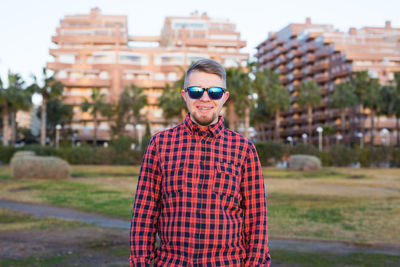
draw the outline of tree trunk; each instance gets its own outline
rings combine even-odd
[[[9,129],[8,125],[9,117],[8,109],[8,105],[6,102],[3,107],[2,113],[3,125],[3,141],[2,139],[3,146],[8,146],[8,139]]]
[[[341,121],[342,135],[344,139],[345,137],[345,110],[343,109],[340,110],[341,114]]]
[[[41,115],[41,140],[40,142],[42,146],[45,146],[46,144],[46,127],[47,111],[46,107],[47,103],[47,96],[44,94],[42,94],[42,98]]]
[[[229,101],[228,106],[229,125],[229,128],[233,131],[235,131],[234,122],[235,124],[235,114],[234,105],[233,101]]]
[[[365,130],[364,117],[364,113],[363,115],[364,111],[362,103],[359,107],[360,120],[359,120],[362,136],[363,142],[365,139]]]
[[[312,139],[312,106],[310,105],[308,105],[308,130],[309,134],[308,139],[309,137],[309,143],[312,144],[313,144]]]
[[[187,114],[185,109],[182,109],[181,112],[181,120],[183,123],[184,119],[185,121],[186,115]]]
[[[267,124],[265,123],[261,123],[262,135],[262,141],[267,141],[267,134],[266,130]]]
[[[371,132],[370,137],[371,135],[370,145],[371,149],[374,145],[374,119],[375,113],[371,108]]]
[[[97,145],[97,112],[95,112],[93,117],[94,121],[94,133],[93,146],[96,147]]]
[[[249,134],[250,120],[250,108],[247,104],[245,108],[244,121],[245,130],[244,134],[246,138],[249,138]]]
[[[11,116],[11,137],[10,142],[11,146],[14,146],[16,142],[16,113],[15,111],[11,111],[10,118]]]
[[[400,145],[400,138],[399,127],[400,129],[399,124],[399,118],[400,117],[396,116],[396,134],[397,132],[396,139],[396,146],[399,147]]]
[[[275,114],[275,141],[279,143],[280,141],[280,110],[278,109],[276,109]]]

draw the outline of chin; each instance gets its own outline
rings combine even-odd
[[[197,123],[202,126],[207,126],[213,123],[216,118],[215,116],[209,117],[202,117],[194,115],[193,117],[196,123]]]

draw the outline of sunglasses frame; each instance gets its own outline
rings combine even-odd
[[[204,88],[199,86],[191,86],[186,88],[185,87],[185,92],[188,92],[189,97],[193,99],[199,99],[203,96],[205,91],[207,91],[207,93],[210,99],[215,100],[220,100],[223,96],[223,95],[226,91],[226,89],[222,87],[214,86],[208,88]],[[198,98],[194,98],[190,96],[189,89],[194,87],[199,88],[201,88],[203,91],[200,97]],[[222,89],[222,93],[221,97],[216,99],[210,96],[209,90],[212,88],[215,88]]]

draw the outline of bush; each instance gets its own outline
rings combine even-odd
[[[391,148],[389,147],[379,147],[375,148],[364,148],[361,150],[359,160],[362,167],[377,167],[388,166],[386,165],[390,162],[391,154]]]
[[[0,165],[3,164],[8,164],[10,161],[13,155],[18,149],[13,147],[5,146],[0,145]]]
[[[114,148],[117,153],[120,153],[125,152],[131,150],[131,145],[133,144],[137,145],[137,141],[134,139],[130,137],[126,136],[120,136],[116,138],[115,138],[110,141],[110,146]]]
[[[331,161],[329,165],[332,166],[348,166],[353,163],[357,162],[359,158],[359,151],[343,145],[333,145],[330,149],[329,153],[331,157]]]
[[[298,154],[307,155],[319,156],[319,149],[311,145],[301,144],[299,144],[295,146],[289,148],[289,154],[292,155]]]
[[[285,148],[283,144],[281,144],[273,142],[258,142],[254,144],[255,146],[260,159],[261,164],[264,166],[272,165],[276,162],[281,160],[285,153]]]
[[[392,167],[395,167],[400,168],[400,148],[393,148],[391,154],[391,159],[390,163]]]
[[[330,152],[328,151],[320,151],[318,155],[319,159],[320,158],[322,166],[332,166],[333,164],[333,158]]]

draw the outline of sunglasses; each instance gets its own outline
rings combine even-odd
[[[203,87],[197,86],[191,86],[184,89],[186,90],[184,91],[188,92],[189,97],[193,99],[200,99],[203,95],[205,91],[207,91],[209,98],[213,100],[217,100],[221,99],[226,89],[219,87],[201,88]]]

